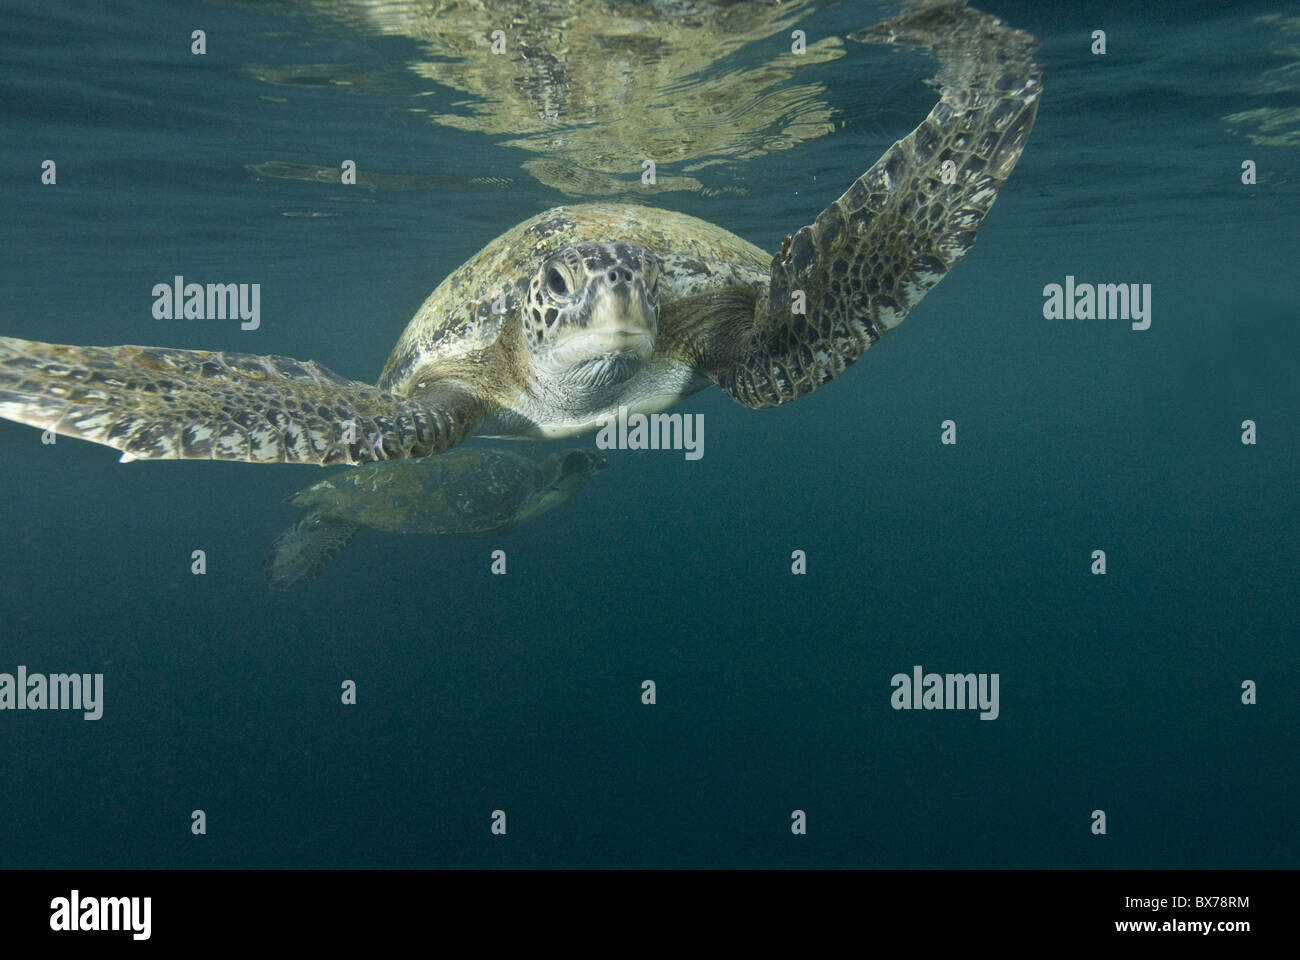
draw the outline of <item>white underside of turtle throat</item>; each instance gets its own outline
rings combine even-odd
[[[561,398],[537,398],[519,392],[508,407],[489,417],[477,435],[489,437],[523,436],[549,439],[583,435],[597,431],[609,417],[617,415],[619,407],[625,407],[628,413],[654,413],[668,409],[687,397],[710,385],[711,381],[686,364],[671,360],[654,360],[612,394],[597,408],[576,410],[567,408]]]

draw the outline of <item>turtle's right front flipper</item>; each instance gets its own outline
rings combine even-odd
[[[1036,39],[956,0],[919,7],[891,21],[850,35],[855,41],[924,47],[939,61],[940,99],[920,126],[894,145],[814,221],[789,236],[771,263],[769,288],[759,297],[702,300],[699,308],[724,318],[718,331],[690,361],[707,372],[733,400],[750,407],[772,406],[806,395],[838,375],[902,320],[969,250],[980,225],[1022,153],[1038,109],[1041,82]]]
[[[449,449],[474,431],[484,415],[485,406],[473,392],[452,383],[433,383],[416,398],[399,398],[376,387],[342,378],[319,364],[272,356],[128,346],[105,348],[55,345],[0,337],[0,417],[121,449],[123,459],[201,459],[329,465],[426,456]]]

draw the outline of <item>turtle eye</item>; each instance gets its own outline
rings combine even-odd
[[[561,273],[557,268],[553,267],[547,271],[547,284],[552,293],[560,296],[567,295],[569,291],[567,282]]]

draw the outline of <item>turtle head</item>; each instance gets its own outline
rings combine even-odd
[[[583,242],[563,247],[543,260],[532,280],[523,313],[523,335],[536,372],[547,379],[570,383],[580,388],[597,389],[625,381],[638,372],[651,357],[658,328],[659,266],[655,257],[642,247],[628,243]]]
[[[607,465],[607,458],[593,451],[583,448],[573,448],[561,455],[560,464],[560,473],[562,477],[580,477],[584,480],[603,470]]]
[[[585,487],[589,480],[608,465],[605,457],[589,449],[572,448],[550,455],[540,464],[548,481],[524,508],[516,519],[532,516],[552,509],[563,503]]]

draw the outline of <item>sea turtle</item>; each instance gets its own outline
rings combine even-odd
[[[366,464],[315,483],[288,498],[288,502],[307,510],[300,521],[275,538],[263,566],[270,588],[288,591],[318,577],[330,559],[347,544],[359,525],[391,533],[480,535],[511,530],[567,501],[607,464],[604,457],[588,449],[571,448],[539,458],[502,448],[468,446],[428,458]]]
[[[939,61],[940,100],[916,130],[895,144],[812,223],[797,230],[774,257],[720,227],[684,214],[633,205],[592,204],[549,209],[506,232],[445,279],[424,302],[397,343],[376,385],[350,381],[317,364],[273,356],[137,347],[77,347],[0,338],[0,416],[116,447],[126,460],[183,458],[329,465],[418,457],[446,451],[470,435],[564,437],[596,430],[623,407],[629,414],[658,412],[713,382],[741,405],[764,408],[804,396],[838,375],[903,318],[964,254],[1026,143],[1040,98],[1036,40],[982,13],[951,3],[921,10],[852,35],[855,40],[925,45]]]

